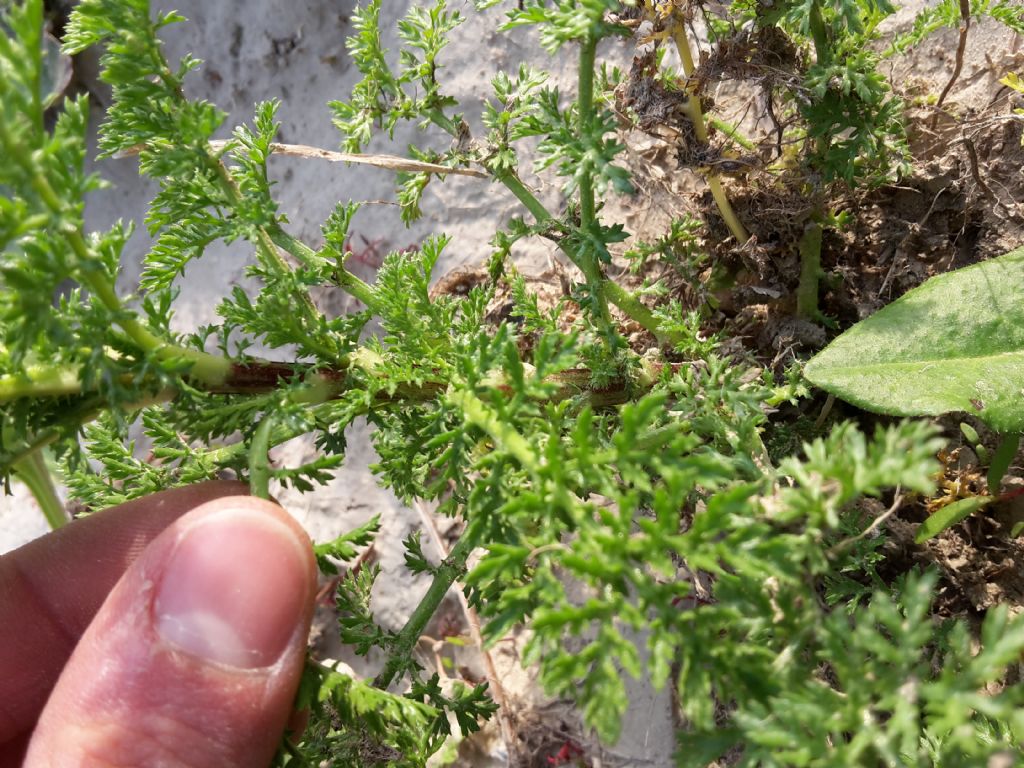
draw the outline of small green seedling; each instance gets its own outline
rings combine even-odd
[[[987,446],[985,446],[977,432],[971,425],[962,421],[959,425],[961,432],[970,444],[981,465],[988,465],[991,458],[991,454]]]

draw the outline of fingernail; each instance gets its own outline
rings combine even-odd
[[[157,632],[169,643],[190,654],[212,662],[248,669],[273,665],[287,647],[303,617],[309,594],[308,557],[303,550],[304,544],[291,529],[267,514],[253,509],[234,509],[218,512],[188,528],[174,550],[158,584],[154,606],[154,621]]]

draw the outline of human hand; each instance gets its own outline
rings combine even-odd
[[[266,766],[289,719],[302,669],[316,586],[315,564],[308,538],[298,524],[273,503],[245,496],[241,484],[215,482],[169,491],[124,504],[73,523],[0,558],[0,767],[103,766]]]

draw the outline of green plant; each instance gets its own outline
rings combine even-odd
[[[767,157],[775,176],[774,191],[795,195],[807,202],[786,225],[800,232],[791,245],[802,263],[796,295],[796,314],[816,322],[824,319],[819,311],[819,281],[822,276],[821,255],[825,235],[831,229],[842,229],[849,214],[830,204],[844,189],[870,188],[895,181],[908,172],[910,160],[902,99],[893,91],[883,71],[884,57],[907,51],[941,28],[989,16],[1015,31],[1024,32],[1024,8],[1006,0],[945,1],[921,10],[911,31],[893,38],[881,25],[898,7],[887,0],[779,0],[770,3],[738,0],[714,12],[702,10],[712,44],[698,69],[686,28],[698,11],[686,0],[649,1],[637,3],[656,25],[651,39],[673,40],[682,61],[682,78],[662,69],[658,74],[661,83],[680,98],[679,109],[693,127],[680,154],[685,164],[705,174],[715,203],[732,236],[742,245],[748,239],[748,229],[763,240],[772,236],[763,223],[746,221],[733,210],[718,168],[761,166]],[[703,107],[717,82],[742,79],[763,95],[777,134],[754,143]],[[958,75],[962,61],[965,27],[954,73],[939,100],[939,106]],[[708,123],[724,133],[727,143],[709,141]],[[728,146],[733,141],[750,153],[760,147],[759,154],[739,155]],[[640,115],[641,128],[651,118]],[[885,52],[880,45],[888,39],[890,43]]]
[[[983,507],[998,494],[1002,480],[1017,452],[1024,423],[1024,396],[1019,385],[1024,370],[1022,320],[1019,308],[1020,289],[1015,278],[1024,262],[1024,248],[1003,256],[934,277],[844,333],[806,364],[804,374],[811,383],[870,411],[900,415],[937,415],[956,411],[970,413],[1004,435],[989,460],[988,486],[991,496],[976,496],[958,500],[930,517],[920,530],[918,541],[930,538]],[[962,424],[965,435],[977,443],[977,432]]]
[[[678,763],[697,767],[737,747],[740,766],[977,765],[996,753],[1020,748],[1022,686],[984,693],[1024,651],[1024,623],[990,611],[975,655],[967,626],[937,627],[928,616],[934,575],[912,576],[894,589],[838,598],[862,603],[855,611],[832,610],[818,601],[818,588],[831,575],[870,565],[870,548],[847,546],[869,523],[850,528],[849,505],[897,486],[926,494],[932,487],[938,441],[928,424],[905,422],[878,429],[870,439],[848,422],[774,462],[760,438],[772,407],[795,396],[798,380],[776,389],[770,376],[719,357],[678,303],[651,308],[604,272],[624,227],[602,219],[603,196],[630,188],[596,52],[605,39],[630,33],[618,3],[607,0],[528,2],[509,11],[506,27],[535,26],[548,52],[574,48],[579,60],[577,93],[569,99],[526,67],[495,77],[482,140],[473,143],[443,86],[439,56],[461,18],[441,0],[411,10],[402,22],[399,67],[392,70],[380,46],[379,0],[358,10],[349,49],[364,78],[348,100],[331,104],[347,152],[359,152],[371,135],[409,119],[459,138],[445,153],[418,152],[399,183],[404,217],[417,216],[419,195],[443,168],[478,167],[510,189],[533,218],[497,229],[490,281],[463,297],[431,297],[427,286],[448,237],[429,238],[417,252],[391,252],[371,285],[347,271],[345,241],[357,204],[341,203],[323,225],[323,244],[316,248],[293,237],[275,205],[265,166],[276,136],[276,103],[259,103],[253,121],[221,146],[209,141],[225,116],[208,103],[187,100],[181,84],[197,60],[169,65],[156,35],[176,14],[151,19],[146,0],[81,0],[63,42],[70,53],[104,43],[103,77],[115,94],[99,139],[104,154],[137,150],[141,170],[161,183],[146,221],[155,237],[135,305],[113,289],[128,226],[86,233],[82,201],[101,182],[84,172],[86,101],[67,101],[52,132],[45,129],[40,81],[41,1],[4,5],[0,53],[0,193],[0,391],[3,471],[23,476],[45,498],[43,451],[55,451],[72,493],[92,509],[231,470],[265,497],[272,479],[312,492],[345,457],[344,428],[360,416],[373,423],[378,479],[405,500],[426,499],[463,523],[459,540],[439,565],[427,560],[416,537],[406,541],[408,568],[429,574],[433,584],[402,630],[379,627],[369,604],[379,568],[365,567],[338,582],[339,634],[358,653],[381,652],[385,665],[373,681],[359,681],[311,660],[298,701],[313,714],[302,738],[282,744],[279,765],[421,765],[444,745],[454,722],[465,735],[496,710],[485,685],[445,687],[417,664],[411,650],[448,590],[459,581],[492,642],[516,624],[531,628],[524,660],[538,664],[547,691],[579,700],[585,722],[610,742],[619,736],[626,673],[678,688],[684,722]],[[252,246],[256,296],[234,289],[218,306],[221,323],[183,338],[170,329],[178,273],[214,239],[243,239]],[[502,276],[509,248],[518,238],[552,238],[583,275],[570,292],[577,319],[538,305],[521,280]],[[539,166],[564,178],[565,211],[549,213],[520,178],[516,141],[538,137]],[[354,556],[377,532],[375,522],[315,549],[325,571]],[[318,314],[307,292],[318,284],[342,287],[366,308],[334,319]],[[307,433],[315,438],[318,457],[299,467],[273,466],[267,452],[281,442]],[[517,323],[488,324],[487,303],[502,280],[511,281]],[[622,315],[639,324],[661,345],[642,355],[627,344],[618,326]],[[686,609],[697,572],[714,578],[714,601]],[[137,460],[127,429],[137,422],[153,442],[153,461]],[[259,359],[247,351],[256,340],[286,361]],[[808,143],[824,163],[841,143]],[[76,286],[54,305],[54,288],[68,279]],[[827,21],[846,29],[851,21],[829,11]],[[371,318],[381,332],[363,334]]]
[[[870,411],[898,415],[937,415],[949,412],[970,412],[993,429],[1005,433],[1020,433],[1024,427],[1024,402],[1018,385],[1024,372],[1024,318],[1020,305],[1020,289],[1016,278],[1024,262],[1024,248],[959,270],[935,276],[845,332],[806,364],[804,375],[811,383]]]
[[[1018,93],[1024,94],[1024,81],[1015,73],[1008,73],[1000,82]],[[1024,109],[1015,109],[1014,114],[1019,118],[1024,116]],[[1022,143],[1024,143],[1024,137],[1022,137]]]

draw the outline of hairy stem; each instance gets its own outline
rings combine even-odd
[[[436,569],[433,580],[426,593],[396,638],[390,650],[388,659],[383,669],[374,680],[372,685],[385,690],[408,665],[414,648],[425,628],[452,586],[458,578],[465,574],[468,556],[476,545],[476,537],[474,527],[470,524],[447,556]]]
[[[812,220],[806,226],[799,245],[801,268],[799,283],[797,290],[797,315],[808,320],[815,321],[820,317],[818,306],[819,280],[821,275],[821,263],[822,227],[820,223]]]
[[[831,51],[828,42],[828,36],[821,10],[820,3],[816,0],[811,5],[810,12],[808,18],[808,25],[814,46],[817,63],[823,65],[828,63],[831,59]]]
[[[513,172],[504,172],[496,175],[497,179],[529,210],[539,224],[551,223],[555,221],[554,217]],[[572,256],[563,248],[567,255]]]
[[[709,116],[706,121],[712,126],[721,132],[731,140],[735,142],[745,149],[751,152],[756,152],[758,148],[756,144],[744,135],[737,126],[719,118]]]
[[[577,135],[581,138],[588,129],[594,117],[593,90],[594,69],[596,52],[596,39],[590,35],[581,45],[578,68],[578,110]],[[579,176],[579,189],[581,229],[587,231],[592,229],[596,220],[592,162],[585,157]]]
[[[250,446],[249,458],[250,491],[253,496],[263,499],[270,499],[269,484],[271,476],[271,472],[269,459],[270,439],[275,422],[275,413],[271,412],[264,415],[253,435]]]

